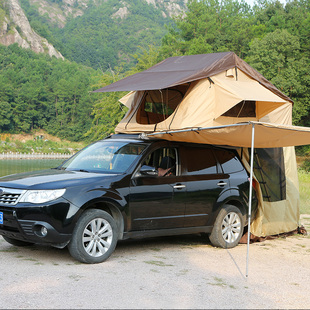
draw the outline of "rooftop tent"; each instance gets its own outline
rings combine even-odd
[[[251,144],[251,132],[250,128],[254,123],[257,128],[255,143],[256,150],[255,159],[256,168],[255,173],[260,173],[256,177],[259,181],[270,172],[264,171],[265,167],[271,167],[278,179],[269,181],[269,187],[264,185],[265,180],[261,181],[259,191],[260,204],[258,213],[251,227],[251,232],[257,236],[267,236],[295,230],[299,223],[299,201],[297,171],[294,148],[287,146],[304,144],[310,143],[310,136],[306,129],[295,130],[295,127],[290,127],[292,123],[292,100],[282,93],[259,73],[232,52],[222,53],[176,57],[169,58],[148,69],[100,89],[96,92],[125,91],[131,91],[120,100],[129,110],[123,119],[114,130],[119,133],[145,133],[149,138],[158,137],[169,140],[222,145],[228,145],[240,148],[245,164],[249,167],[249,156],[247,151]],[[289,133],[291,138],[286,141],[283,137]],[[286,146],[278,152],[274,148]],[[258,163],[269,163],[262,167]],[[245,126],[238,125],[245,122]],[[266,148],[270,150],[264,152]]]
[[[151,132],[161,130],[211,126],[226,123],[240,122],[239,117],[246,117],[252,120],[258,120],[276,108],[286,103],[292,103],[291,99],[284,95],[259,73],[238,57],[232,52],[211,54],[171,57],[142,72],[133,75],[95,91],[96,92],[125,91],[133,91],[120,100],[130,108],[125,117],[114,131],[126,133]]]

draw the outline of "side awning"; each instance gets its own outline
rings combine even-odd
[[[255,139],[254,148],[269,148],[305,145],[310,144],[310,128],[306,127],[282,125],[267,123],[255,122],[251,121],[249,122],[229,125],[201,128],[190,128],[179,130],[174,130],[142,134],[143,137],[150,138],[158,138],[171,141],[178,141],[196,143],[233,146],[236,147],[251,147],[252,135],[252,127],[255,126]]]

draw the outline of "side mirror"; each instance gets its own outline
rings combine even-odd
[[[151,166],[143,165],[140,169],[139,173],[141,177],[142,176],[158,176],[158,172],[156,168]]]

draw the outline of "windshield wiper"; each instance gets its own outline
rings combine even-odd
[[[89,173],[89,171],[84,169],[78,169],[80,170],[76,170],[76,171]]]

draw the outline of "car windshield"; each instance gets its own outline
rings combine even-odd
[[[106,173],[124,173],[132,164],[145,148],[145,146],[138,143],[133,143],[114,141],[101,141],[90,145],[82,150],[59,167],[61,169],[87,172]]]

